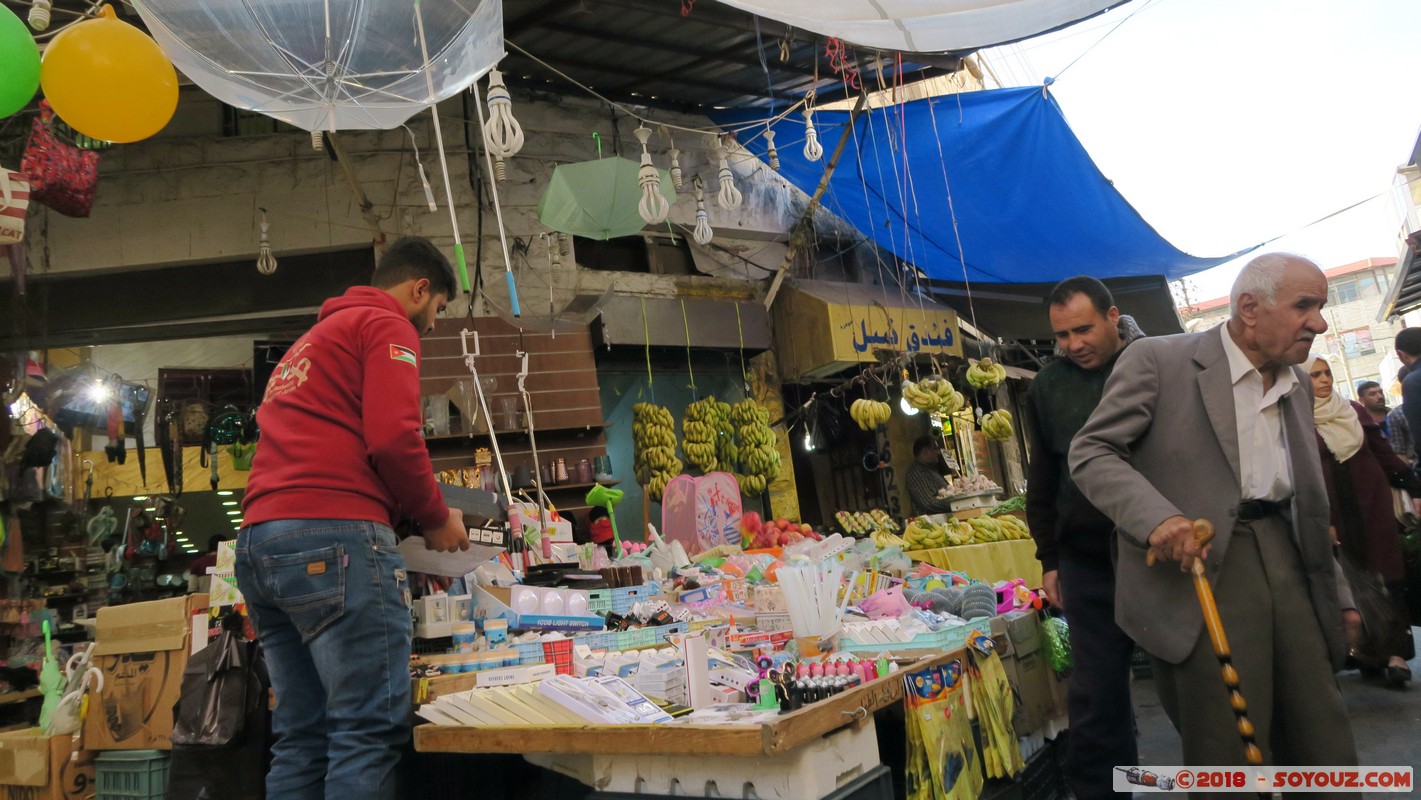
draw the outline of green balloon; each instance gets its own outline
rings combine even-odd
[[[0,6],[0,118],[9,116],[24,108],[38,91],[40,74],[40,57],[37,45],[24,22],[6,7]]]

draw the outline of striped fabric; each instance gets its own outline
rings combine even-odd
[[[25,229],[25,219],[29,202],[29,185],[19,173],[9,172],[0,166],[0,245],[16,244],[23,240]]]

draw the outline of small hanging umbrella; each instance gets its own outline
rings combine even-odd
[[[625,158],[612,157],[557,166],[538,207],[540,223],[553,230],[586,238],[604,240],[638,233],[648,224],[637,208],[643,194],[639,180],[640,164]],[[659,169],[660,179],[659,191],[671,205],[676,202],[675,190],[669,171]]]
[[[41,624],[45,641],[45,655],[40,673],[39,686],[43,696],[39,722],[41,728],[47,728],[51,716],[57,708],[64,693],[65,682],[59,670],[57,662],[54,656],[51,635],[51,625],[48,619]]]

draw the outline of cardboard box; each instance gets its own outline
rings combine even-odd
[[[93,750],[171,749],[173,707],[180,694],[183,671],[188,661],[193,614],[206,615],[208,595],[197,594],[184,597],[101,608],[97,614],[93,663],[104,674],[103,691],[91,699],[85,727],[85,743]]]
[[[95,780],[95,760],[92,753],[85,751],[73,760],[73,736],[44,736],[38,727],[27,730],[0,734],[0,798],[19,800],[75,800],[93,796]]]
[[[1014,612],[1005,616],[1006,633],[1010,644],[1011,656],[1004,662],[1009,662],[1008,674],[1018,694],[1018,704],[1014,719],[1017,735],[1023,735],[1036,731],[1055,714],[1055,698],[1052,693],[1050,669],[1046,662],[1042,647],[1039,620],[1035,612]]]

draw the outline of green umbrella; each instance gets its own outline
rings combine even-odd
[[[48,619],[41,624],[45,641],[45,653],[39,678],[39,686],[43,694],[43,698],[39,721],[40,727],[47,728],[50,718],[61,699],[65,684],[54,655],[51,637],[51,625]]]
[[[641,195],[639,181],[640,164],[625,158],[612,157],[557,166],[546,191],[539,203],[538,212],[541,223],[552,230],[583,237],[602,240],[635,234],[648,225],[637,210]],[[676,202],[676,194],[669,172],[659,169],[661,193],[671,205]]]

